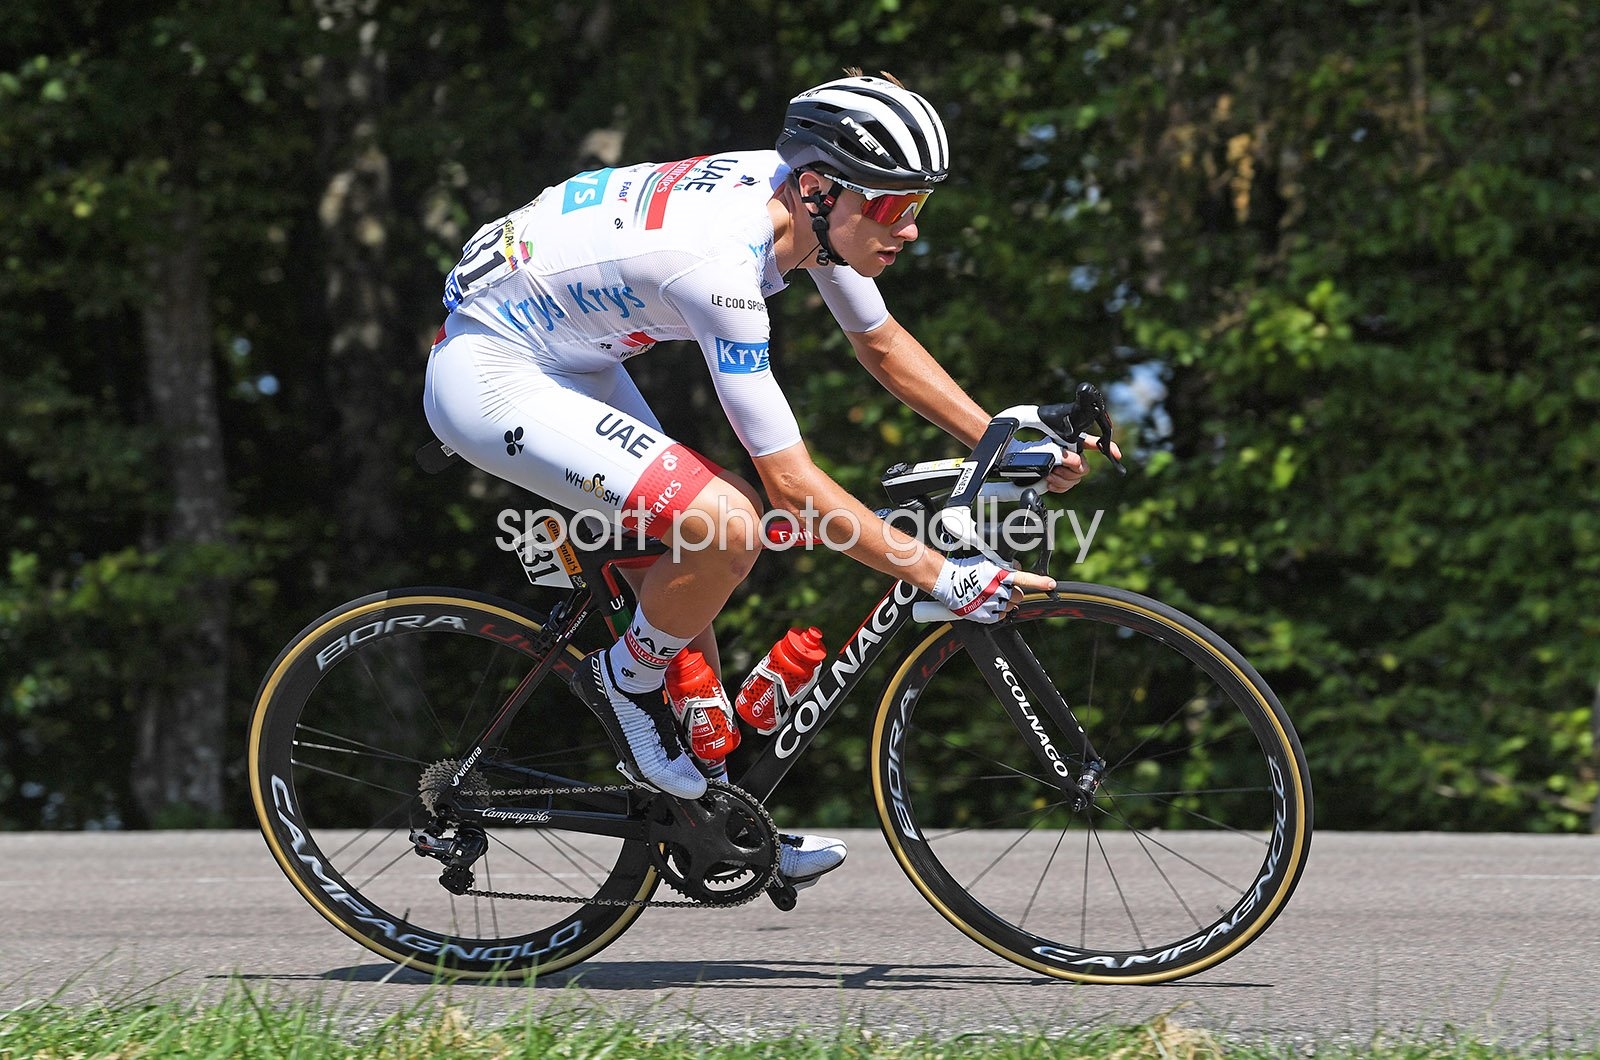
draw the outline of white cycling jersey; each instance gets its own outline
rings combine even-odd
[[[774,376],[769,354],[770,329],[765,299],[787,286],[774,257],[774,229],[766,205],[790,172],[775,150],[719,154],[584,173],[546,190],[530,203],[478,230],[445,284],[446,332],[471,331],[493,338],[501,353],[521,351],[544,371],[560,377],[602,372],[664,340],[694,339],[704,354],[720,402],[742,444],[755,457],[782,451],[801,440],[795,417]],[[888,312],[874,282],[845,266],[808,269],[839,325],[850,332],[868,332],[887,321]]]

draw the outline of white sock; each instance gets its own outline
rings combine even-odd
[[[666,667],[692,638],[677,638],[660,630],[645,618],[641,611],[637,611],[628,630],[610,649],[611,670],[619,690],[636,694],[654,691],[664,686]]]

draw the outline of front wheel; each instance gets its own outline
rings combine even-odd
[[[308,902],[340,930],[384,958],[444,975],[519,977],[566,968],[614,941],[637,917],[659,881],[646,841],[622,837],[631,806],[622,794],[496,797],[498,820],[472,833],[483,848],[470,865],[472,893],[457,893],[443,883],[440,860],[419,856],[411,831],[438,827],[422,790],[430,777],[461,775],[462,792],[616,786],[615,753],[599,722],[569,691],[565,679],[582,656],[569,645],[560,648],[553,670],[518,713],[502,741],[466,763],[470,748],[544,652],[541,616],[492,597],[450,589],[408,589],[369,596],[344,605],[311,624],[279,655],[264,679],[252,713],[248,757],[252,797],[263,834],[278,863]],[[598,822],[588,833],[541,826],[552,816],[576,808]]]
[[[1023,733],[999,703],[951,624],[932,628],[904,659],[879,704],[873,736],[874,794],[882,829],[905,872],[934,908],[975,941],[1008,960],[1057,978],[1102,983],[1154,983],[1190,976],[1229,958],[1259,936],[1284,907],[1304,870],[1312,829],[1312,791],[1304,754],[1286,713],[1258,672],[1215,634],[1188,616],[1138,594],[1087,584],[1063,583],[1053,595],[1027,598],[1010,620],[1101,757],[1105,770],[1092,800],[1080,812],[1043,767],[1038,749],[1053,749],[1074,779],[1087,770],[1071,735],[1051,727],[1039,688],[1017,689],[1034,728]]]

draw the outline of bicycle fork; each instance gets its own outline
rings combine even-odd
[[[1009,626],[982,626],[967,621],[953,624],[969,655],[1032,750],[1033,755],[1074,812],[1083,812],[1091,803],[1103,777],[1106,765],[1081,725],[1017,630]],[[1041,710],[1071,745],[1066,756],[1057,748],[1039,714]],[[1085,765],[1081,773],[1074,777],[1069,754],[1074,752]]]

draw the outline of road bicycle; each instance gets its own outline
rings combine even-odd
[[[1282,912],[1305,868],[1314,817],[1309,769],[1289,715],[1243,656],[1198,621],[1139,593],[1079,582],[1029,596],[998,625],[962,622],[908,582],[890,585],[773,736],[745,735],[755,749],[697,800],[679,800],[618,777],[616,749],[566,683],[584,654],[575,640],[597,614],[615,638],[635,601],[619,571],[653,561],[661,546],[601,535],[560,540],[550,524],[522,543],[530,580],[564,588],[544,613],[481,593],[445,588],[401,588],[347,602],[304,628],[269,667],[253,707],[249,736],[250,786],[261,829],[277,862],[309,904],[353,940],[393,962],[444,975],[521,977],[560,971],[596,955],[651,907],[735,908],[766,894],[782,909],[794,908],[795,888],[778,873],[778,837],[764,803],[897,639],[909,642],[890,663],[870,730],[870,794],[884,838],[913,886],[954,926],[995,954],[1048,977],[1099,983],[1156,983],[1190,976],[1238,954]],[[882,479],[895,508],[880,513],[947,551],[983,550],[1016,566],[1030,553],[977,516],[999,502],[1043,525],[1039,487],[1050,461],[1006,443],[1020,432],[1039,433],[1078,453],[1091,443],[1112,459],[1110,418],[1098,389],[1083,383],[1072,402],[1011,408],[995,418],[968,458],[893,466]],[[1032,549],[1032,568],[1048,567],[1049,540]],[[848,865],[829,885],[849,886]]]

